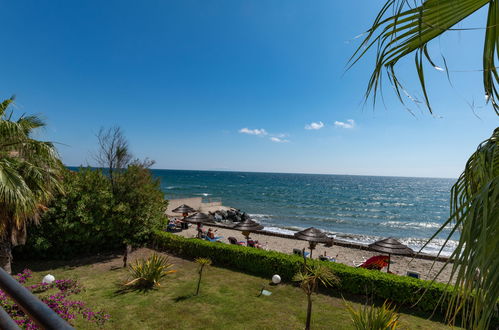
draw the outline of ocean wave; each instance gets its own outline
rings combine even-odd
[[[282,234],[292,235],[297,232],[301,230],[302,230],[302,228],[296,227],[292,227],[284,228],[271,226],[267,227],[265,225],[264,229],[265,231]]]
[[[433,239],[427,244],[427,239],[410,237],[401,238],[397,238],[401,243],[406,245],[417,252],[426,244],[425,248],[421,252],[432,255],[436,255],[440,252],[440,256],[450,256],[459,242],[455,240],[450,240],[445,243],[446,239]],[[325,231],[330,236],[335,237],[335,239],[342,241],[366,246],[386,237],[372,235],[354,234]],[[283,234],[292,235],[298,231],[305,229],[305,228],[294,226],[283,226],[279,227],[275,226],[265,226],[263,230]],[[441,247],[445,244],[445,247]]]
[[[166,189],[168,190],[170,190],[175,189],[180,187],[174,186],[167,186]]]
[[[258,219],[267,218],[271,218],[272,216],[273,215],[265,214],[249,214],[250,217]]]
[[[428,240],[423,238],[416,238],[410,237],[406,238],[402,237],[403,238],[397,238],[401,243],[406,245],[412,249],[416,252],[420,251],[424,253],[432,255],[436,255],[440,252],[440,256],[450,256],[459,243],[455,240],[449,240],[446,244],[444,239],[434,239],[427,243]],[[379,236],[369,235],[343,234],[337,234],[337,238],[343,241],[364,245],[368,245],[384,238]],[[426,243],[426,246],[421,250],[421,249]],[[443,248],[442,247],[445,244]]]
[[[386,222],[382,222],[378,225],[396,228],[412,229],[429,228],[439,228],[443,225],[441,223],[433,222],[413,222],[393,221],[384,221]],[[452,225],[448,225],[444,228],[448,229],[452,229]]]
[[[412,203],[396,202],[392,203],[388,202],[382,202],[381,205],[384,206],[393,206],[398,207],[409,206],[413,206],[416,204]]]

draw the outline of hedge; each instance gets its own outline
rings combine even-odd
[[[182,257],[192,259],[200,257],[209,257],[215,265],[223,266],[256,275],[269,278],[274,274],[279,274],[284,281],[290,281],[303,264],[303,259],[299,256],[241,246],[210,242],[193,238],[186,238],[166,232],[157,231],[154,236],[154,247]],[[324,290],[336,293],[345,293],[367,295],[377,298],[390,300],[398,304],[409,306],[427,312],[434,311],[437,306],[446,306],[445,302],[440,301],[444,294],[450,292],[450,288],[444,284],[421,280],[413,278],[347,266],[339,263],[334,263],[314,260],[308,262],[321,263],[330,268],[340,279],[339,285]]]

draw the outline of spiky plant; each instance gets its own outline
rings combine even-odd
[[[499,259],[496,255],[499,248],[499,128],[495,128],[491,138],[481,144],[468,161],[463,172],[451,190],[451,213],[448,221],[444,223],[437,233],[441,232],[449,224],[453,226],[450,234],[460,231],[460,237],[458,245],[451,257],[455,259],[450,280],[456,283],[447,311],[448,321],[453,324],[459,314],[464,328],[477,329],[488,328],[492,319],[497,312],[496,303],[499,298]],[[444,58],[443,67],[438,67],[430,57],[428,46],[431,41],[453,29],[458,24],[482,8],[486,8],[488,12],[484,30],[483,65],[483,85],[485,97],[499,116],[499,74],[495,62],[499,54],[499,0],[419,0],[412,2],[401,0],[387,0],[378,14],[360,46],[352,57],[351,64],[355,64],[371,47],[377,50],[375,65],[365,95],[366,99],[372,95],[375,102],[381,88],[382,75],[386,74],[399,99],[403,103],[406,96],[413,100],[404,88],[395,69],[397,63],[404,58],[414,55],[417,75],[427,108],[432,112],[424,72],[424,61],[440,70],[449,72]]]
[[[293,281],[299,282],[300,286],[307,296],[307,314],[305,330],[309,330],[310,328],[312,309],[312,294],[317,292],[319,285],[330,286],[339,281],[338,277],[336,277],[332,271],[328,268],[318,264],[310,264],[312,265],[307,265],[293,277]]]
[[[198,280],[197,287],[195,295],[198,295],[199,293],[202,275],[203,271],[206,266],[210,266],[212,263],[211,259],[207,258],[199,258],[195,259],[195,261],[199,266],[198,273],[199,277]]]
[[[169,274],[176,272],[176,270],[169,270],[173,265],[167,256],[160,256],[155,253],[146,259],[139,259],[133,264],[129,266],[130,278],[132,279],[124,285],[127,286],[132,286],[138,288],[149,289],[160,286],[160,281]]]
[[[356,309],[349,303],[344,303],[351,317],[355,329],[360,330],[391,330],[399,328],[399,319],[400,315],[392,308],[390,304],[385,301],[381,307],[370,306],[366,305],[362,306],[358,309]]]
[[[24,244],[26,237],[26,227],[31,222],[37,222],[48,203],[53,197],[54,193],[63,191],[61,185],[62,177],[60,173],[64,168],[52,143],[36,140],[32,136],[35,131],[44,127],[45,123],[36,115],[22,116],[13,120],[13,111],[7,111],[15,98],[10,98],[0,103],[0,266],[10,273],[12,256],[11,250],[13,245]]]

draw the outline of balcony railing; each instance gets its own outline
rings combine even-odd
[[[44,303],[23,286],[10,275],[1,268],[0,269],[0,289],[16,302],[21,309],[40,327],[43,329],[60,329],[64,330],[69,329],[74,329],[64,320]],[[0,308],[0,329],[20,329],[4,309]]]

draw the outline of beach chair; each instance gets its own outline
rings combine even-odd
[[[209,236],[205,236],[204,239],[211,242],[221,242],[220,239],[224,238],[222,237],[214,237],[213,239],[208,237]]]
[[[228,237],[228,242],[229,240],[230,244],[235,245],[245,245],[245,242],[241,241],[239,241],[234,237]]]
[[[407,271],[407,276],[410,277],[417,278],[415,279],[420,279],[420,274],[419,272],[411,271]]]
[[[373,270],[380,270],[385,267],[388,266],[389,262],[389,257],[387,256],[380,255],[378,256],[374,256],[366,260],[366,261],[357,267]]]
[[[364,257],[362,257],[363,261],[361,262],[356,261],[352,261],[353,266],[356,268],[360,267],[363,263],[365,263],[367,259]]]
[[[168,224],[167,226],[167,230],[168,232],[172,232],[176,231],[176,224]]]
[[[302,257],[304,257],[302,256],[308,257],[310,253],[308,252],[304,252],[305,254],[303,255],[303,250],[296,248],[293,249],[293,254],[298,255]]]
[[[319,258],[319,260],[324,261],[332,262],[336,262],[336,258],[322,255],[320,255]]]

